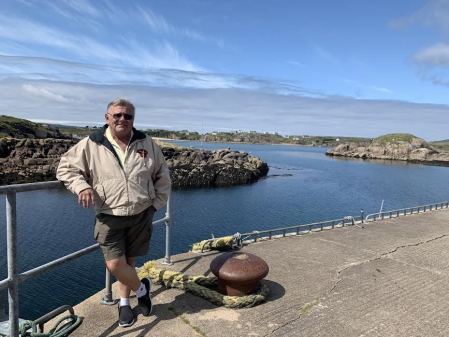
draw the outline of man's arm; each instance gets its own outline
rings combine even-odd
[[[155,170],[152,175],[153,183],[154,188],[156,197],[153,201],[153,207],[157,210],[165,206],[167,202],[170,192],[171,188],[171,184],[170,173],[164,157],[162,152],[159,146],[152,140],[153,144],[155,160]]]
[[[91,185],[87,182],[88,172],[88,167],[85,152],[86,143],[88,142],[87,138],[82,140],[63,155],[57,169],[56,178],[64,183],[67,189],[78,196],[79,203],[84,207],[88,207],[93,205],[93,191]]]

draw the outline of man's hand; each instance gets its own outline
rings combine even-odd
[[[83,190],[79,193],[78,200],[80,205],[84,208],[89,208],[89,207],[94,205],[94,201],[93,190],[92,188],[88,188]]]

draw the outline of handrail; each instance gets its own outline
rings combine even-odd
[[[339,227],[351,226],[362,221],[363,217],[343,216],[345,217],[337,219],[318,222],[310,223],[272,229],[259,231],[258,230],[246,233],[241,234],[242,241],[247,242],[255,242],[260,239],[271,239],[274,237],[284,237],[290,235],[299,235],[309,233],[314,230],[318,230],[331,229]]]
[[[100,247],[98,243],[82,249],[21,273],[17,273],[17,228],[16,205],[16,194],[21,192],[32,191],[47,189],[59,189],[65,187],[60,181],[51,181],[49,182],[43,182],[7,185],[0,186],[0,194],[6,194],[7,245],[7,259],[8,277],[0,281],[0,295],[3,290],[8,289],[9,323],[9,337],[19,337],[18,287],[19,283],[53,269],[61,265],[97,250]],[[167,203],[166,212],[164,218],[153,221],[153,225],[165,223],[166,241],[164,264],[171,264],[170,229],[171,224],[170,205],[170,198]],[[115,302],[112,297],[112,285],[110,272],[106,268],[106,275],[105,286],[106,292],[101,303],[105,304],[114,304]],[[0,318],[2,318],[3,311],[2,308],[3,303],[0,301]]]
[[[393,218],[394,217],[404,216],[408,215],[421,213],[430,211],[449,207],[449,202],[439,202],[441,203],[436,203],[418,206],[411,207],[388,211],[374,213],[367,215],[364,221],[374,221]]]
[[[346,216],[340,219],[329,220],[325,221],[291,226],[271,229],[261,231],[257,230],[251,232],[240,234],[242,241],[247,243],[252,242],[256,242],[260,239],[271,239],[274,237],[283,237],[291,235],[299,235],[308,233],[314,230],[332,229],[338,227],[344,227],[350,225],[357,225],[361,223],[362,227],[364,222],[378,220],[377,216],[382,219],[425,212],[445,208],[449,208],[449,202],[440,202],[442,203],[437,203],[413,207],[390,211],[369,214],[364,219],[364,212],[362,208],[361,215],[356,217],[350,216]]]

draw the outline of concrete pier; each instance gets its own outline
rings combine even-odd
[[[364,228],[354,226],[325,230],[304,235],[260,242],[245,246],[242,250],[258,255],[268,263],[270,271],[265,281],[272,291],[266,303],[253,308],[234,310],[216,306],[200,298],[176,289],[165,289],[155,285],[152,292],[154,304],[153,316],[147,317],[139,316],[137,322],[130,328],[120,328],[117,324],[117,307],[99,305],[102,293],[93,296],[75,307],[76,313],[85,317],[82,325],[72,336],[76,337],[97,336],[151,336],[155,337],[184,336],[234,337],[251,336],[303,336],[354,337],[393,336],[422,337],[449,336],[449,210],[441,210],[364,224]],[[201,274],[210,275],[209,263],[218,253],[211,253],[203,255],[188,253],[172,257],[174,264],[168,268],[193,275]]]

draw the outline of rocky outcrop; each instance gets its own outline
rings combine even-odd
[[[251,183],[264,176],[268,173],[268,165],[259,159],[244,153],[229,150],[229,149],[214,151],[180,148],[168,146],[162,146],[162,150],[169,166],[174,188],[184,188],[208,186],[226,186]],[[2,138],[0,142],[0,164],[2,168],[0,175],[0,185],[19,183],[54,180],[58,163],[59,165],[60,156],[79,140],[69,139],[24,139]]]
[[[25,139],[3,138],[0,141],[0,164],[2,168],[0,175],[0,185],[31,182],[55,180],[56,169],[61,155],[77,142],[76,140],[46,138],[48,139]]]
[[[251,156],[246,153],[235,151],[228,149],[212,151],[188,149],[163,148],[163,152],[171,172],[172,181],[174,186],[179,187],[210,186],[226,186],[244,184],[253,182],[264,176],[268,173],[268,164],[255,157]]]
[[[449,166],[449,153],[437,150],[431,146],[423,139],[416,137],[412,137],[406,140],[395,140],[392,138],[386,142],[385,137],[380,137],[374,140],[370,143],[347,143],[341,144],[325,153],[330,156],[334,156],[369,159],[396,160],[428,164]]]

